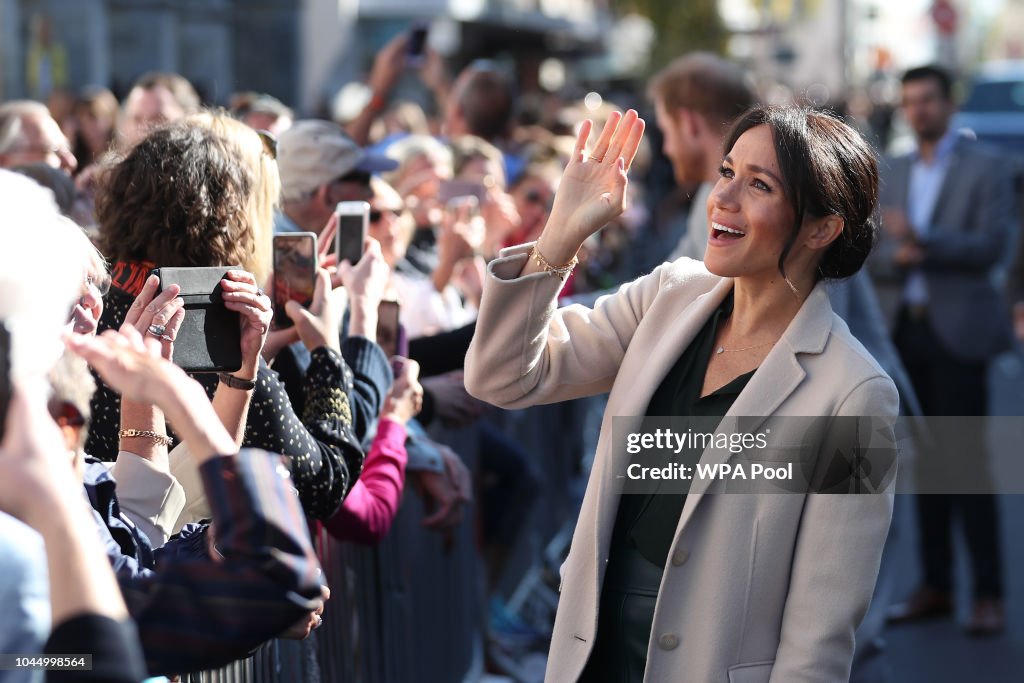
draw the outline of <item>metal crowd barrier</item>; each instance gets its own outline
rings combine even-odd
[[[478,549],[475,518],[471,507],[447,549],[440,534],[421,527],[425,512],[420,497],[408,485],[389,536],[377,547],[369,548],[335,541],[322,531],[317,536],[319,554],[332,594],[325,608],[323,625],[306,641],[274,640],[262,646],[251,656],[218,670],[183,676],[182,683],[469,683],[482,678],[487,619],[483,568]],[[505,584],[507,594],[527,594],[546,562],[540,551],[575,523],[580,495],[579,463],[583,452],[582,428],[593,403],[572,402],[491,415],[507,434],[520,441],[530,456],[541,486],[511,564]],[[431,430],[432,437],[458,451],[472,471],[477,472],[479,461],[477,429]]]

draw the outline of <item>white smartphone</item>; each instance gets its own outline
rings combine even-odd
[[[368,232],[370,208],[369,203],[362,201],[347,201],[338,203],[335,212],[338,216],[338,226],[335,236],[335,252],[337,256],[338,263],[346,259],[353,265],[359,261],[363,252],[365,240]]]

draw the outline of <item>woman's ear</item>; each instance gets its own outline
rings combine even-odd
[[[841,235],[845,226],[844,218],[831,214],[824,217],[812,220],[805,228],[806,235],[804,241],[805,246],[814,250],[821,250],[826,248]]]

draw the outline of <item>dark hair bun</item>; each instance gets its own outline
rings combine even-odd
[[[879,174],[875,152],[861,134],[831,113],[808,108],[764,106],[749,110],[737,120],[725,143],[725,150],[728,154],[743,133],[759,125],[767,125],[772,132],[773,142],[786,194],[794,208],[795,220],[787,242],[779,258],[779,270],[785,278],[784,263],[806,219],[833,215],[844,219],[844,228],[839,237],[828,247],[819,264],[818,277],[832,279],[850,277],[862,267],[877,239],[876,223],[873,219],[878,196]]]

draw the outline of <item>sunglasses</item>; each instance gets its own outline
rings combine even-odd
[[[372,223],[376,223],[380,221],[385,213],[386,213],[393,217],[399,216],[401,212],[400,210],[392,209],[371,209],[369,212],[369,221]]]
[[[111,285],[111,278],[109,275],[95,276],[91,274],[87,274],[85,280],[85,284],[89,287],[93,288],[102,296],[106,296],[110,289]]]
[[[550,209],[551,201],[546,195],[537,190],[529,190],[524,194],[524,198],[528,203],[548,209]]]
[[[264,150],[270,158],[275,160],[277,159],[278,145],[277,138],[271,133],[268,130],[255,130],[263,145]]]

